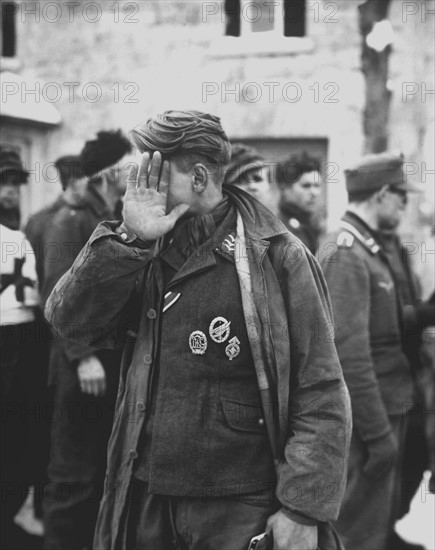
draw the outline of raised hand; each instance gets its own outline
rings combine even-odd
[[[170,231],[174,226],[176,222],[190,207],[186,203],[175,206],[167,215],[167,197],[170,175],[169,161],[164,161],[162,166],[162,157],[159,152],[155,152],[151,160],[149,153],[143,153],[140,168],[136,166],[132,168],[127,181],[127,188],[124,200],[123,216],[126,227],[136,234],[138,238],[144,241],[154,241]]]

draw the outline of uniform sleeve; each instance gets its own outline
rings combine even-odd
[[[277,495],[284,508],[318,521],[330,521],[337,518],[345,488],[348,452],[351,432],[351,414],[349,397],[334,343],[334,335],[328,294],[324,278],[317,261],[305,250],[299,260],[291,259],[280,269],[279,280],[286,304],[290,337],[290,401],[288,435],[283,459],[278,467]]]
[[[391,429],[387,413],[383,403],[377,379],[371,354],[369,326],[370,326],[370,304],[371,300],[370,275],[367,265],[351,248],[339,248],[334,255],[322,263],[331,298],[336,330],[336,344],[344,375],[350,393],[352,406],[354,427],[363,441],[369,441],[386,435]]]
[[[127,317],[123,315],[126,307],[136,288],[136,283],[140,274],[152,256],[154,246],[150,243],[149,248],[143,249],[125,244],[122,239],[114,230],[117,222],[103,222],[97,228],[69,270],[61,277],[47,301],[45,313],[47,319],[59,334],[79,344],[101,348],[113,349],[119,347],[128,329]]]

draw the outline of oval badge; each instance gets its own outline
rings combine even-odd
[[[224,317],[217,317],[210,322],[209,333],[212,340],[216,343],[222,343],[226,341],[229,336],[230,332],[230,328],[231,322],[227,321]]]

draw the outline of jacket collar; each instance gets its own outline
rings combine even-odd
[[[380,252],[381,248],[377,240],[376,232],[363,220],[355,213],[347,211],[343,217],[341,223],[342,230],[343,229],[350,232],[353,236],[357,238],[359,242],[373,254],[376,254]]]
[[[250,239],[263,241],[267,241],[277,236],[289,233],[285,226],[272,212],[243,190],[231,185],[224,185],[223,190],[230,198],[236,206],[242,217],[246,236]]]

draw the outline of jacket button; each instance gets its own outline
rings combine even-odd
[[[138,411],[142,412],[144,411],[146,407],[145,408],[145,403],[142,401],[138,401],[136,404],[136,406],[138,410]]]
[[[258,424],[261,426],[265,425],[264,424],[264,420],[263,418],[259,418],[258,420]]]
[[[150,319],[155,319],[157,317],[157,313],[156,310],[152,309],[149,309],[147,313],[147,317]]]
[[[130,450],[129,453],[129,458],[132,459],[136,459],[138,457],[138,453],[134,450]]]
[[[145,354],[144,360],[145,364],[150,365],[151,365],[152,361],[152,359],[151,355],[147,354],[146,356]]]

